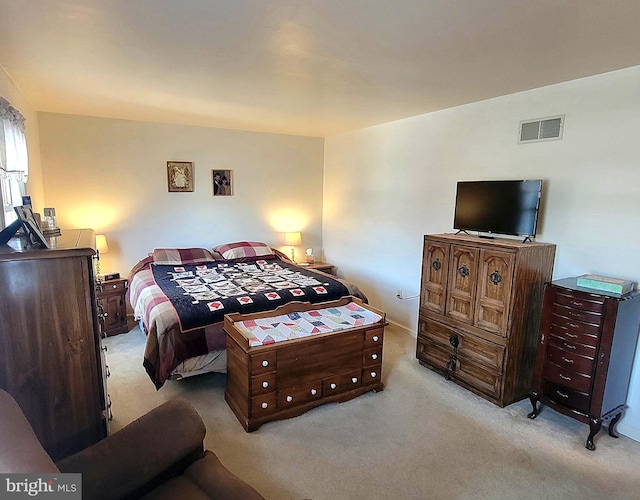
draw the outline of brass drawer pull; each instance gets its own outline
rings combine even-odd
[[[567,332],[567,334],[566,335],[571,338],[577,338],[577,335],[572,334]]]
[[[579,328],[579,325],[572,323],[568,323],[568,326],[572,328]]]
[[[577,347],[566,343],[564,343],[564,346],[568,349],[570,349],[575,350],[576,348]]]
[[[570,359],[564,358],[566,357],[561,357],[562,360],[567,363],[574,363],[574,361]]]
[[[566,380],[568,381],[572,380],[571,377],[568,377],[562,374],[559,374],[560,378],[564,379],[562,380]]]
[[[570,398],[569,397],[569,395],[561,392],[562,391],[556,391],[557,394],[562,397],[566,399]]]

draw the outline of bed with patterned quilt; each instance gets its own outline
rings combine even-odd
[[[202,248],[157,249],[136,264],[129,274],[129,298],[135,317],[146,335],[146,341],[143,365],[158,390],[170,378],[176,379],[201,373],[226,371],[225,333],[223,327],[225,314],[270,311],[292,301],[312,303],[324,302],[354,295],[366,302],[366,297],[355,285],[331,275],[297,265],[280,252],[261,242],[238,242],[217,246],[212,251]]]

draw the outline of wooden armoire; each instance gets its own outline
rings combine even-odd
[[[545,283],[551,280],[555,254],[555,245],[501,238],[485,238],[463,234],[436,234],[424,236],[421,290],[416,354],[420,363],[499,406],[505,406],[526,397],[529,392],[535,359]]]
[[[93,265],[95,238],[93,230],[64,230],[61,237],[52,239],[52,249],[26,249],[18,238],[0,248],[0,387],[11,394],[17,401],[46,451],[57,461],[106,437],[108,432],[109,406],[106,388],[106,368],[97,311]]]

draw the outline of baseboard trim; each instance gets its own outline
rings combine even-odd
[[[640,429],[632,426],[626,425],[622,422],[617,425],[616,429],[619,433],[636,441],[640,442]]]
[[[388,323],[390,323],[394,328],[399,330],[406,334],[411,336],[413,337],[417,337],[417,333],[408,328],[407,327],[387,318]]]

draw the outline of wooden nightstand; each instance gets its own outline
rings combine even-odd
[[[103,281],[96,284],[96,296],[99,314],[101,330],[103,335],[110,336],[128,332],[125,295],[128,288],[128,280],[120,278],[115,280]]]
[[[316,261],[312,264],[303,265],[303,267],[310,269],[318,270],[329,274],[336,275],[336,268],[334,265],[324,262],[320,261]]]

